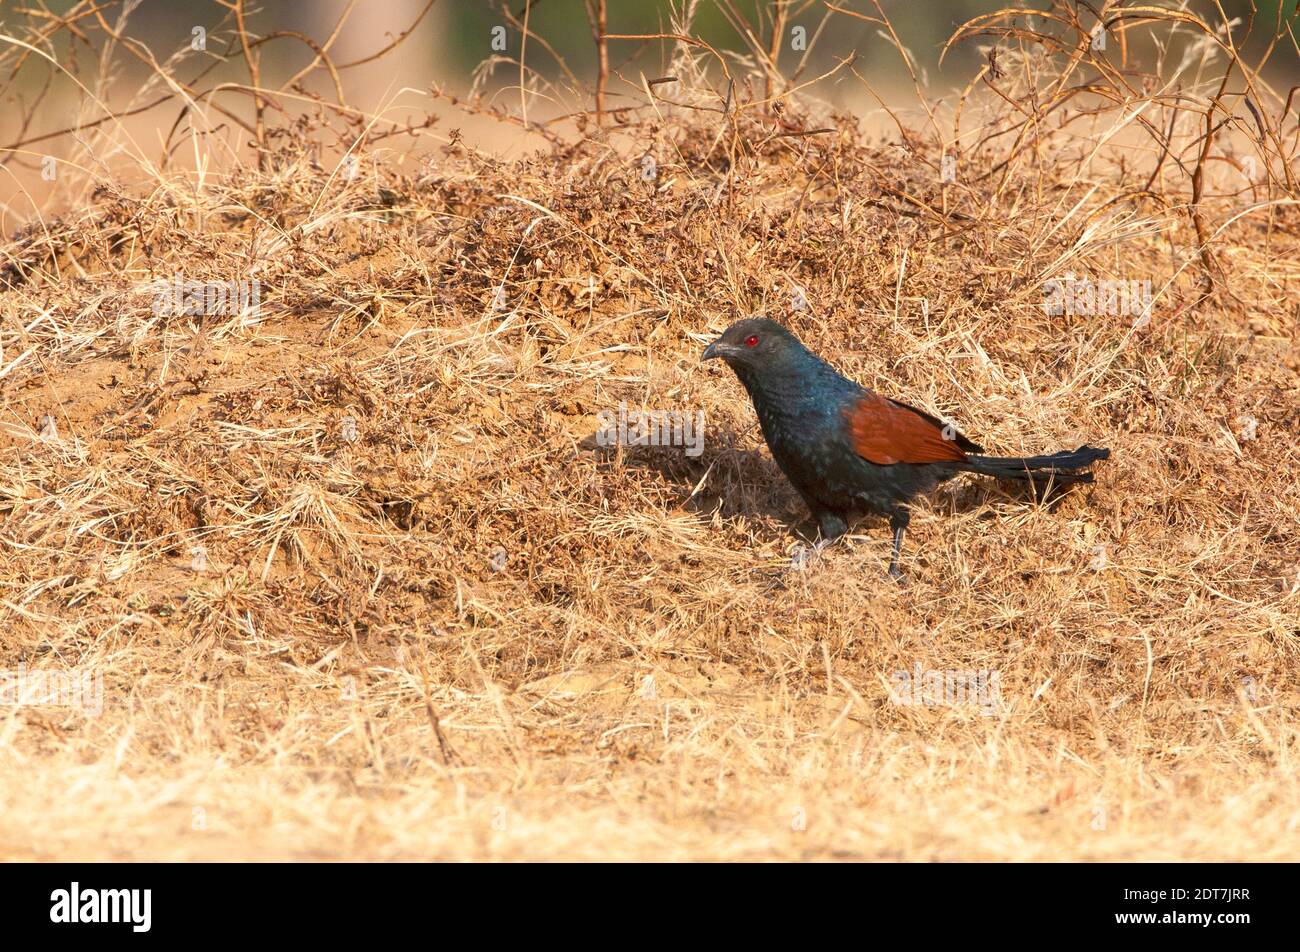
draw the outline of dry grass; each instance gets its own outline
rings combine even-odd
[[[553,149],[507,164],[447,138],[422,161],[362,137],[356,174],[318,156],[307,135],[328,113],[268,135],[261,162],[228,162],[202,175],[154,167],[146,184],[70,185],[62,217],[45,217],[1,245],[0,668],[102,673],[102,715],[47,704],[0,707],[0,855],[11,858],[1297,859],[1300,617],[1300,337],[1300,219],[1282,169],[1294,159],[1295,117],[1271,111],[1285,145],[1253,194],[1207,187],[1196,210],[1214,231],[1212,273],[1191,215],[1191,177],[1128,126],[1106,141],[1133,102],[1102,104],[1070,124],[1042,115],[1033,141],[974,143],[1021,118],[1006,104],[1051,88],[1069,57],[1009,42],[990,86],[965,101],[957,182],[939,175],[951,118],[901,120],[906,132],[881,143],[787,91],[779,122],[739,84],[710,89],[708,51],[679,47],[660,100],[585,132],[556,130]],[[792,566],[808,516],[767,455],[743,391],[727,371],[698,363],[702,345],[735,317],[759,311],[781,319],[859,381],[949,417],[991,449],[1008,454],[1092,443],[1113,448],[1094,485],[1045,508],[985,481],[959,481],[920,507],[911,525],[904,589],[886,579],[887,531],[872,521],[802,571]],[[1043,283],[1064,274],[1151,280],[1158,295],[1148,323],[1123,315],[1044,315]],[[596,446],[596,413],[628,406],[706,411],[707,449]],[[890,701],[888,678],[916,667],[997,670],[1002,694],[990,717],[969,706],[908,707]],[[153,281],[260,281],[260,312],[212,318],[157,314]],[[1196,117],[1151,101],[1151,121],[1196,165]],[[1198,89],[1211,100],[1225,62],[1203,48]],[[101,151],[121,132],[106,123],[92,133]]]

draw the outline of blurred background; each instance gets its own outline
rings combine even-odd
[[[361,115],[417,124],[437,116],[431,139],[445,142],[453,130],[470,145],[510,158],[548,144],[518,121],[525,107],[533,123],[591,108],[597,58],[590,16],[598,0],[265,0],[245,5],[247,30],[265,41],[254,49],[264,89],[276,89],[312,64],[318,49],[326,48],[349,107]],[[0,196],[9,229],[18,205],[38,206],[51,189],[36,172],[48,154],[81,162],[66,130],[102,118],[108,104],[143,154],[157,153],[178,123],[179,99],[159,74],[158,64],[199,89],[231,84],[207,101],[207,131],[223,124],[217,106],[248,120],[252,98],[235,87],[249,82],[248,69],[235,39],[233,10],[216,0],[108,0],[97,5],[65,0],[36,5],[24,0],[0,0],[0,166]],[[912,77],[877,17],[883,11],[912,60],[917,78],[945,108],[976,72],[994,41],[986,36],[958,43],[940,63],[944,42],[967,20],[1009,6],[1002,0],[795,0],[784,0],[784,25],[776,62],[781,74],[805,84],[856,53],[854,65],[800,91],[803,97],[883,131],[890,125],[882,106],[905,110],[916,105]],[[757,36],[767,38],[778,3],[770,0],[607,0],[607,34],[669,34],[681,22],[744,73],[755,57],[741,30],[749,23]],[[675,44],[665,39],[610,39],[607,109],[644,102],[643,81],[664,76]],[[1260,53],[1275,20],[1293,20],[1298,0],[1221,0],[1225,13],[1240,20],[1233,37],[1241,43],[1252,9],[1263,26],[1242,48],[1247,55]],[[280,96],[268,122],[289,122],[316,98],[337,99],[328,71],[315,69],[300,90]],[[1290,49],[1277,49],[1270,62],[1269,79],[1284,90],[1300,82],[1300,61],[1292,32]],[[495,118],[464,112],[456,103],[476,95],[503,114]],[[1069,3],[1084,24],[1096,23],[1095,4]],[[1181,4],[1217,21],[1212,1]],[[1133,63],[1146,66],[1158,50],[1132,48]],[[71,16],[77,30],[55,29],[57,19]],[[1049,0],[1036,0],[1026,6],[1049,9]]]

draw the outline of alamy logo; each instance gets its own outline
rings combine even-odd
[[[15,670],[0,670],[0,705],[17,706],[47,705],[77,708],[89,716],[99,716],[103,709],[103,672],[35,669],[30,671],[25,663],[20,663]]]
[[[151,889],[81,889],[79,883],[74,881],[69,889],[56,889],[51,894],[50,920],[54,923],[131,923],[134,932],[148,932],[151,927]]]
[[[890,678],[889,693],[891,702],[904,706],[977,706],[983,715],[992,715],[1000,702],[1000,672],[992,669],[969,669],[925,670],[918,660],[911,672],[904,670],[894,671]]]
[[[159,281],[152,286],[155,293],[153,311],[156,316],[224,316],[247,315],[253,319],[259,316],[261,295],[260,282],[256,280],[192,282],[177,276],[170,281]]]
[[[703,451],[705,417],[703,409],[693,413],[682,411],[629,411],[626,402],[621,402],[617,410],[602,410],[597,415],[600,427],[596,434],[597,444],[601,446],[619,445],[630,446],[683,446],[687,457],[699,457]]]
[[[1136,317],[1149,314],[1153,303],[1151,280],[1131,281],[1106,279],[1095,281],[1085,276],[1078,278],[1068,271],[1061,278],[1048,280],[1044,284],[1043,309],[1049,315],[1124,315]]]

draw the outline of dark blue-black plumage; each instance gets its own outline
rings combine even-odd
[[[766,318],[750,318],[731,325],[703,354],[704,359],[721,358],[730,365],[752,398],[765,440],[779,466],[809,506],[825,543],[845,533],[850,518],[865,511],[889,517],[895,536],[889,574],[899,576],[898,558],[908,518],[907,502],[963,471],[999,477],[1060,483],[1090,481],[1093,474],[1079,471],[1110,454],[1106,449],[1083,446],[1078,449],[1034,458],[980,456],[981,448],[941,420],[899,402],[884,398],[842,376],[782,326]]]

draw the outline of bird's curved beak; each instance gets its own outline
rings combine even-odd
[[[701,358],[702,362],[718,358],[724,358],[729,355],[732,349],[730,345],[723,344],[720,338],[711,344],[704,350]]]

